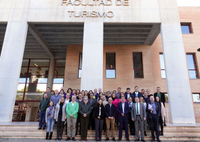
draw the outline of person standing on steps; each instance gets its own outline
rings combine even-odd
[[[68,104],[66,108],[67,116],[67,134],[68,138],[65,140],[68,141],[70,140],[70,137],[72,137],[72,140],[75,141],[76,141],[75,137],[76,129],[76,125],[77,119],[79,108],[79,104],[80,103],[76,102],[76,95],[73,95],[72,97],[72,101],[69,103]]]
[[[44,130],[46,126],[45,115],[46,110],[49,104],[49,101],[48,96],[45,92],[44,97],[41,101],[39,105],[39,126],[38,130],[44,129],[42,130]]]
[[[100,100],[99,98],[98,103],[94,108],[94,112],[95,124],[95,140],[97,141],[101,141],[102,139],[102,132],[104,123],[105,113],[105,109],[103,104],[103,100],[101,98]]]
[[[58,102],[56,106],[55,115],[54,119],[56,120],[57,124],[57,136],[55,140],[62,140],[63,131],[64,127],[64,123],[66,118],[66,113],[65,109],[66,111],[66,106],[64,97],[61,97],[59,102]]]
[[[139,102],[139,98],[137,97],[135,97],[135,102],[132,106],[131,117],[132,115],[132,121],[134,121],[135,127],[135,141],[140,141],[139,138],[139,131],[140,129],[141,137],[141,141],[145,142],[144,137],[144,124],[143,126],[145,119],[146,121],[146,110],[144,106],[144,104]]]
[[[49,137],[49,139],[50,141],[52,138],[54,127],[54,121],[55,123],[54,118],[55,111],[53,102],[52,100],[49,104],[49,106],[46,110],[46,112],[45,119],[47,124],[46,135],[46,140],[48,140],[48,135]],[[50,133],[50,137],[49,135],[49,131]]]

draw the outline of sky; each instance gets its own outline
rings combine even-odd
[[[200,0],[177,0],[178,4],[178,6],[200,6]]]

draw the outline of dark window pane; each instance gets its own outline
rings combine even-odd
[[[134,69],[142,69],[142,54],[140,53],[133,53],[133,61]]]
[[[106,53],[106,69],[115,69],[115,53]]]
[[[55,72],[54,76],[58,76],[63,75],[64,76],[65,71],[65,67],[55,67],[54,73]]]
[[[134,78],[143,78],[143,74],[142,59],[142,53],[133,53],[133,74]]]
[[[190,25],[181,25],[181,29],[183,34],[187,34],[191,33],[190,29]]]
[[[82,53],[80,53],[79,58],[79,69],[82,69]]]
[[[143,70],[133,70],[134,79],[135,78],[143,78]]]

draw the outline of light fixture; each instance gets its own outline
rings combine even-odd
[[[197,51],[200,52],[200,48],[198,48]]]
[[[35,63],[33,64],[37,67],[39,66]]]

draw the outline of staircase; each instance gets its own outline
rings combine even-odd
[[[46,131],[44,130],[37,130],[38,128],[38,123],[29,123],[25,122],[19,123],[14,123],[7,124],[1,123],[0,126],[0,138],[21,138],[40,139],[44,139],[46,134]],[[171,141],[169,140],[178,141],[200,141],[200,126],[172,126],[174,125],[170,126],[164,127],[164,136],[161,136],[160,139],[162,140]],[[88,133],[88,140],[94,140],[95,134],[95,132],[91,130],[89,130]],[[151,140],[151,135],[149,130],[145,139],[146,140]],[[56,127],[55,127],[53,135],[53,139],[55,139],[56,135]],[[135,137],[131,135],[130,134],[130,139],[131,141],[135,139]],[[75,137],[78,141],[80,139],[80,135],[78,135]],[[63,138],[64,139],[68,138],[67,137],[64,131]],[[116,139],[118,139],[118,130],[116,130]],[[123,139],[121,140],[125,140],[125,132],[123,132]],[[104,136],[103,134],[102,139],[105,140],[105,135]]]

